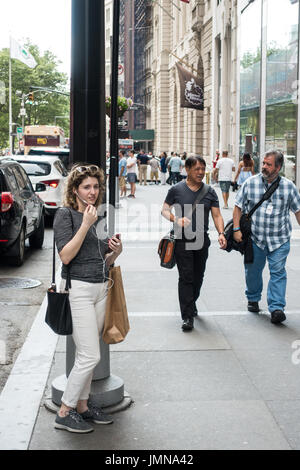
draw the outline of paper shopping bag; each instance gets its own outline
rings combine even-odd
[[[120,266],[110,268],[109,277],[109,288],[107,297],[104,327],[102,336],[105,343],[110,344],[115,344],[123,341],[125,338],[130,328],[123,284]]]

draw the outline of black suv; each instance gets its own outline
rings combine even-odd
[[[24,169],[14,160],[4,157],[0,158],[0,255],[9,257],[9,261],[16,266],[21,266],[24,260],[25,246],[25,239],[29,238],[29,243],[31,247],[38,248],[42,247],[44,239],[44,205],[42,201],[35,192],[29,179]],[[44,184],[38,183],[36,191],[44,190]]]

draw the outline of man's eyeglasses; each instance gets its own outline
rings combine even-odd
[[[98,172],[100,170],[98,166],[94,165],[89,165],[87,166],[79,166],[73,169],[72,172],[81,172],[79,173],[86,172]]]

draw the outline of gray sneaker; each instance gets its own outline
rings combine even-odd
[[[71,410],[65,417],[61,417],[58,413],[55,420],[55,429],[61,429],[66,430],[70,432],[77,433],[88,433],[94,431],[93,427],[86,423],[79,413],[78,414],[75,410]]]
[[[109,424],[113,423],[113,420],[106,415],[101,408],[98,407],[90,403],[88,403],[88,410],[83,413],[80,414],[84,421],[90,421],[96,424]]]

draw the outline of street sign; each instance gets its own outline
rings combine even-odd
[[[134,142],[133,139],[119,139],[118,142],[120,151],[121,150],[133,150],[134,146]]]
[[[16,127],[16,134],[19,140],[23,137],[23,127]]]

